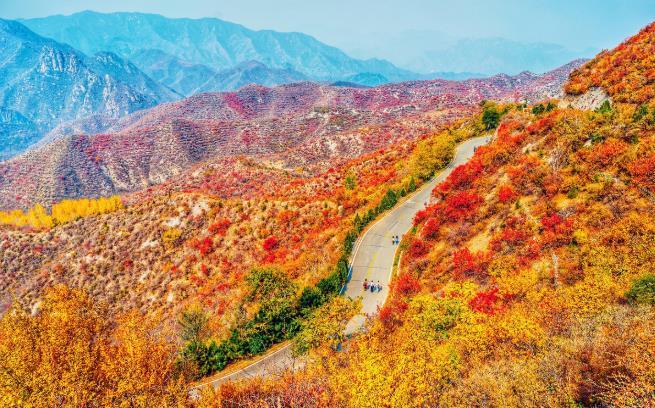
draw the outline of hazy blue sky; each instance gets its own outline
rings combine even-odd
[[[71,13],[87,9],[106,12],[113,11],[137,11],[157,13],[172,17],[217,17],[257,29],[267,28],[283,31],[300,31],[312,35],[325,42],[347,48],[349,43],[379,33],[391,35],[408,30],[425,30],[438,31],[461,37],[484,37],[497,36],[516,40],[552,42],[576,49],[587,48],[609,48],[655,19],[655,0],[506,0],[502,1],[446,0],[328,0],[319,2],[310,0],[62,0],[0,0],[0,16],[6,18],[23,18]]]

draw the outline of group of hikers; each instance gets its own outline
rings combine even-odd
[[[382,285],[381,285],[378,280],[377,283],[371,282],[373,281],[369,282],[366,278],[363,283],[363,286],[365,291],[370,290],[372,293],[376,292],[380,292],[382,289]]]
[[[393,237],[392,235],[392,245],[398,245],[400,241],[400,239],[398,235],[394,235]]]

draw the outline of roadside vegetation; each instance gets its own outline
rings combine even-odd
[[[573,74],[566,90],[578,95],[598,85],[614,99],[603,101],[589,110],[558,108],[556,101],[485,111],[486,128],[498,124],[497,137],[487,146],[479,148],[471,161],[455,169],[433,192],[437,202],[418,214],[411,232],[403,241],[403,262],[393,282],[390,298],[365,333],[348,342],[347,349],[339,351],[319,345],[309,351],[311,363],[303,370],[280,378],[227,384],[204,399],[207,406],[226,406],[221,403],[274,405],[277,400],[289,405],[362,407],[481,406],[511,407],[536,406],[634,407],[655,405],[655,339],[652,266],[655,261],[655,129],[651,50],[655,33],[652,25],[614,50],[605,52]]]

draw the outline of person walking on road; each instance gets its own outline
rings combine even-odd
[[[367,279],[365,277],[364,283],[363,281],[363,286],[365,291],[369,289],[368,288],[369,284]]]

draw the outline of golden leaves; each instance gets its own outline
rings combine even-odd
[[[0,321],[0,399],[5,405],[54,406],[80,406],[95,405],[134,406],[165,405],[177,401],[181,403],[187,398],[183,379],[175,372],[176,344],[169,342],[170,337],[157,328],[153,321],[133,312],[121,317],[114,323],[105,305],[94,303],[85,293],[60,286],[48,290],[37,313],[33,315],[18,308],[11,308]]]

